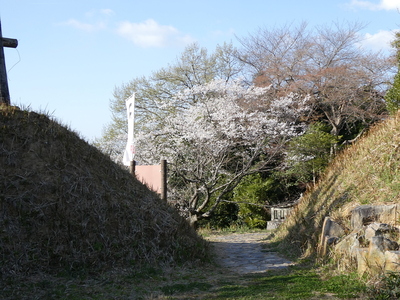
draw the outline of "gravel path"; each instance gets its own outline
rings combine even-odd
[[[220,265],[233,271],[241,274],[258,273],[270,270],[285,268],[294,263],[286,259],[279,257],[276,252],[267,252],[262,249],[263,240],[267,237],[267,233],[245,233],[243,234],[231,234],[227,235],[211,236],[207,238],[211,243],[218,258]]]

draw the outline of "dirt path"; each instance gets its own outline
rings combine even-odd
[[[264,272],[270,270],[285,268],[293,264],[291,261],[278,256],[278,254],[274,252],[267,252],[262,250],[262,245],[267,235],[266,233],[246,233],[242,234],[216,235],[207,238],[211,243],[218,258],[217,261],[224,267],[241,274],[255,273]]]

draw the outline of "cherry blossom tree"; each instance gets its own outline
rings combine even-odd
[[[308,109],[307,102],[309,98],[291,94],[285,97],[273,99],[267,87],[246,86],[240,81],[215,80],[205,84],[194,86],[179,93],[165,105],[175,107],[174,102],[191,104],[181,108],[164,120],[163,126],[158,126],[137,138],[137,161],[148,164],[156,163],[165,158],[169,163],[169,197],[186,215],[193,225],[200,219],[211,217],[216,208],[237,185],[244,176],[272,168],[276,159],[282,154],[282,149],[287,141],[303,132],[305,126],[298,120]]]
[[[236,60],[234,55],[236,50],[231,44],[226,43],[217,46],[213,52],[209,52],[206,48],[201,47],[196,43],[187,46],[177,59],[166,67],[160,69],[154,72],[149,76],[144,76],[136,78],[115,88],[110,104],[112,115],[112,122],[105,127],[102,137],[95,142],[96,146],[106,153],[111,153],[113,158],[124,150],[117,141],[127,133],[126,110],[125,101],[135,92],[135,131],[144,131],[153,130],[154,124],[162,124],[161,121],[169,116],[171,110],[176,109],[172,105],[167,106],[163,105],[168,102],[180,91],[184,89],[203,84],[215,79],[219,79],[227,81],[237,78],[242,69],[243,63]],[[183,103],[176,101],[174,103],[177,108],[191,103],[192,99],[185,99],[191,101]]]

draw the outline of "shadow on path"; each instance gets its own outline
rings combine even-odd
[[[216,261],[223,267],[227,268],[237,273],[243,274],[258,273],[265,272],[269,270],[273,270],[285,268],[293,264],[292,262],[284,258],[278,256],[277,252],[269,252],[263,251],[262,245],[269,233],[245,233],[243,234],[233,234],[221,236],[211,236],[207,238],[211,243],[217,257]]]

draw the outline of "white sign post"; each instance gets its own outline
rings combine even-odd
[[[130,166],[131,161],[135,160],[134,159],[135,150],[134,141],[134,123],[135,101],[135,95],[134,93],[131,97],[126,100],[127,115],[128,123],[128,136],[127,143],[123,158],[123,164],[126,166]]]

